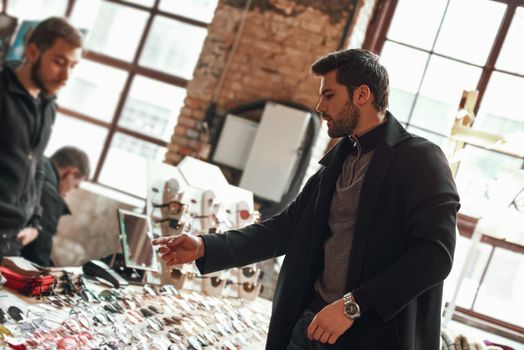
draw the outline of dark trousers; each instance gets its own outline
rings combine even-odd
[[[329,344],[324,344],[320,342],[316,341],[311,341],[307,336],[307,329],[312,321],[316,314],[308,308],[306,309],[296,323],[292,333],[290,341],[288,345],[287,350],[324,350],[328,349]]]
[[[20,256],[20,251],[21,253],[22,246],[21,242],[17,239],[17,235],[21,229],[19,228],[6,228],[0,227],[0,260],[5,256]]]

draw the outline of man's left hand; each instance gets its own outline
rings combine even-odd
[[[32,227],[28,227],[23,229],[18,233],[17,238],[22,244],[24,246],[25,246],[30,243],[36,239],[39,233],[37,229]]]
[[[343,299],[339,299],[323,308],[313,319],[307,330],[308,339],[317,341],[324,343],[334,344],[340,336],[352,326],[354,321],[346,317],[343,311],[344,302]]]

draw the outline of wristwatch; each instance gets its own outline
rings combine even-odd
[[[360,317],[361,315],[360,310],[360,306],[357,304],[353,295],[351,291],[343,296],[344,304],[343,312],[346,317],[352,320],[354,320]]]

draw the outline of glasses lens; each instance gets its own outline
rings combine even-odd
[[[223,280],[217,277],[211,277],[211,284],[213,287],[217,287],[220,286]]]
[[[243,275],[246,277],[251,277],[255,274],[256,270],[254,268],[250,267],[245,267],[243,268],[242,269]]]
[[[171,272],[171,277],[175,279],[180,279],[182,277],[182,273],[181,270],[177,269],[173,269]]]
[[[22,310],[15,306],[12,306],[8,308],[8,313],[11,318],[17,322],[21,321],[23,318],[23,314]]]
[[[243,283],[243,288],[245,292],[252,292],[255,288],[255,284],[247,282]]]

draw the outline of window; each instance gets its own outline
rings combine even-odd
[[[368,31],[364,47],[379,53],[390,74],[390,110],[410,131],[434,142],[450,155],[448,137],[463,90],[479,90],[479,97],[475,110],[474,129],[502,135],[507,139],[524,140],[524,116],[521,105],[524,88],[524,0],[435,0],[431,1],[407,0],[387,0],[378,2],[378,10]],[[457,304],[479,318],[487,317],[496,320],[499,325],[521,332],[524,328],[522,294],[524,286],[522,282],[524,247],[495,239],[481,245],[473,271],[467,271]],[[456,180],[462,203],[461,213],[478,216],[491,212],[498,178],[502,179],[504,173],[524,168],[523,158],[515,155],[484,149],[469,144],[458,154],[461,160]],[[455,266],[461,266],[469,247],[469,238],[461,237],[457,243]],[[455,285],[457,276],[452,273],[446,283],[447,287]]]
[[[393,0],[382,3],[390,6],[382,6],[384,15],[391,19],[389,27],[382,20],[382,27],[370,27],[365,47],[380,53],[382,61],[390,73],[391,92],[389,110],[412,132],[434,141],[449,154],[447,137],[449,136],[463,90],[479,90],[479,97],[476,108],[476,117],[473,128],[514,138],[524,138],[524,117],[519,106],[524,85],[524,0],[437,0],[429,2],[422,2],[415,0]],[[504,164],[518,169],[524,164],[521,159],[470,146],[463,153],[456,180],[461,194],[462,213],[478,216],[489,206],[489,198],[485,196],[479,197],[477,189],[489,187],[497,177],[499,167]],[[374,30],[382,33],[374,36],[370,35]]]
[[[57,149],[65,145],[73,145],[83,149],[89,154],[92,170],[91,181],[145,199],[146,170],[145,165],[147,159],[163,160],[179,113],[185,99],[187,82],[191,78],[207,33],[207,27],[215,10],[217,0],[185,0],[181,1],[153,0],[10,0],[0,3],[0,10],[6,2],[5,12],[22,20],[41,20],[51,16],[66,16],[76,26],[86,32],[84,56],[58,97],[59,112],[46,154],[50,155]]]
[[[161,0],[160,5],[160,9],[164,11],[172,13],[178,15],[209,23],[213,16],[218,0]]]
[[[87,29],[88,33],[85,48],[103,54],[130,62],[133,60],[136,51],[146,23],[149,13],[145,11],[135,9],[127,6],[114,4],[106,1],[80,0],[76,0],[75,6],[71,18],[72,23],[78,27]]]
[[[40,20],[52,16],[63,16],[67,7],[67,0],[16,0],[9,0],[6,9],[6,13],[19,19],[19,24],[24,20]]]
[[[206,30],[195,26],[161,16],[157,16],[154,21],[150,35],[147,39],[142,57],[139,63],[145,66],[160,70],[164,72],[180,76],[186,79],[191,79],[196,64],[206,35]]]

